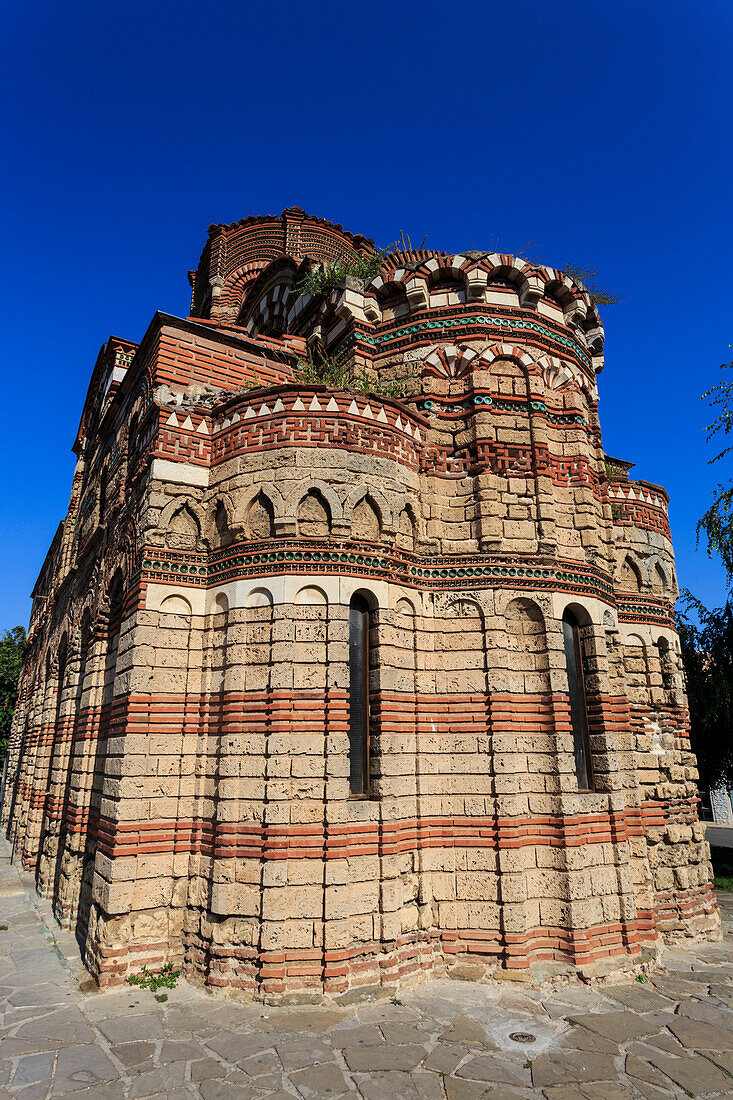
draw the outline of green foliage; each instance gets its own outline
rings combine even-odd
[[[591,266],[581,266],[566,262],[561,271],[568,276],[587,293],[592,303],[600,305],[611,305],[628,301],[628,297],[624,297],[607,287],[599,284],[598,279],[599,270]]]
[[[25,629],[21,626],[17,626],[10,630],[6,630],[0,639],[0,763],[4,757],[7,749],[13,715],[18,693],[18,683],[26,641]]]
[[[370,374],[364,369],[361,375],[356,377],[349,387],[360,393],[386,397],[400,398],[406,395],[406,383],[396,381],[384,383],[377,377]]]
[[[126,983],[148,989],[155,993],[161,988],[172,989],[176,987],[177,980],[181,973],[181,969],[174,967],[173,963],[168,962],[158,971],[150,971],[144,964],[139,974],[129,975]]]
[[[714,553],[719,555],[726,570],[728,587],[733,586],[733,484],[718,483],[714,501],[701,518],[697,526],[698,541],[704,531],[709,557]],[[729,436],[733,430],[733,380],[726,376],[723,381],[703,395],[702,399],[707,400],[711,408],[718,411],[718,415],[708,429],[708,442],[718,435]],[[733,446],[730,442],[708,462],[712,465],[729,456]],[[719,366],[722,371],[730,371],[733,367],[733,362]]]
[[[298,362],[296,372],[298,380],[308,384],[325,385],[334,389],[341,389],[384,397],[400,398],[405,395],[406,385],[401,382],[383,382],[376,376],[363,369],[361,374],[353,373],[350,359],[342,361],[316,349],[315,353],[309,350],[307,360]]]
[[[343,389],[348,388],[350,369],[349,361],[340,362],[336,359],[318,350],[314,352],[309,350],[306,361],[299,361],[296,368],[297,378],[304,383],[325,385],[335,389]]]
[[[329,263],[324,262],[313,267],[295,286],[296,293],[307,293],[313,296],[324,295],[348,277],[354,277],[368,283],[380,273],[389,254],[395,251],[412,251],[413,246],[409,235],[401,231],[399,240],[366,256],[360,255],[341,256]],[[423,249],[427,239],[425,235],[418,249]]]
[[[328,264],[324,263],[313,267],[300,281],[295,288],[298,293],[307,293],[313,296],[324,295],[348,277],[355,277],[367,282],[374,278],[380,273],[387,255],[392,250],[391,246],[366,256],[343,256]]]
[[[733,786],[733,609],[729,601],[723,608],[709,610],[687,590],[682,593],[677,610],[678,628],[685,671],[691,723],[691,746],[697,757],[702,787]],[[690,620],[691,611],[697,618],[699,625]]]

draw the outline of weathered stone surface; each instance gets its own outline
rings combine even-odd
[[[571,1022],[614,1042],[623,1044],[629,1041],[656,1033],[661,1029],[661,1025],[650,1021],[644,1017],[630,1011],[622,1012],[612,1011],[608,1012],[570,1017]]]
[[[604,985],[593,990],[570,983],[561,988],[565,999],[596,1008],[581,1018],[611,1026],[616,1038],[548,1016],[542,1007],[548,998],[529,989],[518,998],[503,985],[431,981],[405,993],[403,1005],[385,1001],[337,1010],[279,1008],[215,999],[182,982],[164,1005],[145,992],[83,993],[72,975],[79,962],[69,959],[51,996],[68,998],[66,1006],[26,1005],[21,1011],[35,1012],[0,1029],[0,1096],[15,1100],[47,1100],[54,1058],[57,1063],[51,1099],[68,1095],[104,1100],[174,1100],[198,1095],[203,1100],[337,1100],[381,1100],[526,1100],[539,1093],[547,1100],[668,1100],[686,1091],[695,1096],[728,1094],[733,1076],[733,1048],[717,1049],[711,1044],[728,1040],[728,1031],[717,1026],[725,1013],[712,997],[685,1000],[686,1007],[711,1007],[713,1023],[655,1007],[647,1013],[622,1012]],[[53,926],[36,925],[22,936],[58,963],[50,937]],[[672,1023],[686,1040],[701,1044],[687,1049],[668,1028],[633,1039],[641,1020],[649,1029]],[[20,1033],[47,1020],[58,1038],[28,1037]],[[536,1033],[537,1043],[521,1047],[507,1037],[518,1028]],[[0,1012],[23,983],[0,984]],[[0,883],[17,880],[17,873],[4,862],[0,843]],[[677,954],[692,961],[699,957],[694,950]],[[27,894],[18,891],[18,904],[27,905]],[[462,1037],[462,1043],[438,1037],[450,1034]],[[150,1038],[134,1038],[145,1030]]]
[[[664,1074],[693,1097],[715,1092],[730,1093],[732,1078],[707,1059],[699,1056],[691,1056],[676,1058],[660,1055],[654,1059],[653,1064]]]
[[[42,1053],[40,1054],[27,1055],[18,1060],[12,1080],[14,1089],[19,1089],[31,1084],[43,1082],[50,1083],[54,1061],[54,1053]],[[0,1043],[0,1052],[3,1052],[3,1047]]]
[[[292,1082],[306,1100],[328,1100],[346,1095],[349,1091],[349,1085],[341,1069],[333,1064],[323,1064],[293,1071],[289,1075]]]
[[[463,1044],[470,1047],[476,1047],[482,1049],[497,1049],[495,1044],[489,1039],[484,1028],[471,1018],[467,1016],[460,1016],[455,1019],[450,1028],[443,1032],[441,1038],[444,1042]]]
[[[374,1069],[385,1070],[395,1070],[408,1072],[420,1063],[425,1056],[426,1051],[423,1047],[415,1045],[397,1045],[393,1046],[385,1044],[378,1047],[348,1047],[343,1049],[343,1056],[352,1072],[367,1072]]]
[[[606,987],[605,991],[608,997],[624,1005],[628,1008],[638,1013],[643,1013],[668,1010],[673,1012],[675,1005],[675,1001],[654,992],[645,985],[636,985],[632,986]]]
[[[692,1049],[705,1049],[728,1050],[733,1049],[733,1031],[716,1026],[677,1016],[671,1019],[668,1025],[669,1029],[675,1037],[684,1047]]]
[[[579,1082],[604,1081],[613,1081],[617,1076],[616,1064],[610,1055],[583,1052],[563,1051],[562,1053],[541,1055],[533,1060],[531,1066],[532,1084],[539,1089],[552,1085]]]
[[[487,1054],[473,1057],[458,1069],[455,1075],[460,1078],[464,1078],[492,1083],[519,1085],[528,1085],[530,1081],[529,1070],[519,1065],[500,1058],[496,1055]]]
[[[94,1044],[86,1045],[60,1051],[57,1055],[57,1062],[53,1088],[54,1095],[91,1088],[95,1089],[104,1084],[116,1081],[118,1074],[117,1068],[104,1051]]]
[[[439,1042],[430,1053],[423,1064],[426,1069],[445,1074],[450,1073],[468,1056],[468,1050],[455,1044]]]

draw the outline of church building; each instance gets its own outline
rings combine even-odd
[[[35,585],[30,632],[4,783],[2,817],[16,855],[65,928],[74,929],[87,967],[103,986],[172,960],[191,980],[265,999],[337,999],[433,973],[474,978],[501,972],[603,974],[652,960],[664,941],[718,936],[719,919],[698,800],[674,607],[677,587],[665,489],[630,476],[631,463],[605,455],[597,412],[604,332],[588,291],[563,272],[509,255],[475,251],[453,254],[402,245],[381,253],[370,239],[295,208],[209,228],[184,319],[157,311],[139,343],[110,336],[98,355],[81,415],[71,498]]]

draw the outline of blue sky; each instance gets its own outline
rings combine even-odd
[[[731,469],[708,467],[707,410],[699,395],[719,380],[718,364],[733,358],[730,295],[733,66],[730,61],[733,4],[728,0],[554,4],[443,3],[311,4],[190,3],[186,0],[71,5],[29,1],[5,5],[0,67],[5,114],[2,223],[4,429],[0,436],[3,488],[0,498],[0,629],[28,621],[30,592],[51,538],[67,507],[73,464],[71,448],[95,354],[110,333],[139,340],[156,308],[184,316],[188,310],[187,269],[195,267],[210,223],[281,210],[292,203],[386,243],[403,231],[449,251],[537,241],[551,264],[592,264],[629,302],[602,310],[607,336],[600,411],[607,453],[636,461],[635,475],[667,486],[681,582],[711,605],[724,599],[723,569],[695,547],[695,526],[719,477]]]

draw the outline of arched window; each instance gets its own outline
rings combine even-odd
[[[575,769],[579,790],[593,790],[593,780],[589,736],[589,728],[583,663],[582,646],[578,621],[572,611],[566,610],[563,616],[563,630],[565,657],[568,681],[571,721],[574,746]]]
[[[350,790],[352,795],[368,795],[370,791],[369,731],[370,718],[370,608],[364,596],[356,594],[351,598],[349,610],[349,740]]]

